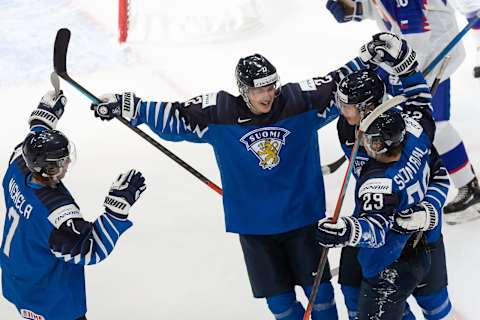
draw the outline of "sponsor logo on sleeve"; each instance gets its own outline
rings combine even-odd
[[[53,226],[57,229],[59,229],[62,224],[66,221],[73,218],[82,218],[82,216],[77,206],[73,204],[69,204],[56,209],[57,210],[52,211],[48,217],[48,219]]]
[[[211,106],[215,106],[217,103],[217,93],[215,92],[216,93],[212,93],[204,94],[202,97],[202,109],[204,109]]]
[[[302,91],[314,91],[316,90],[316,86],[313,79],[311,77],[310,79],[302,80],[304,81],[299,82],[300,87]]]

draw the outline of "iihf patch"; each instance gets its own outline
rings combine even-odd
[[[246,147],[250,151],[260,160],[259,165],[262,169],[268,169],[270,170],[279,164],[280,160],[280,152],[283,145],[285,145],[285,138],[291,133],[287,129],[276,127],[266,127],[264,128],[256,129],[244,135],[240,140]]]

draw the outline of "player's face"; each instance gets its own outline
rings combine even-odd
[[[360,123],[360,113],[358,110],[357,106],[353,104],[347,104],[341,103],[341,113],[345,118],[349,124],[350,125],[356,125]]]
[[[276,95],[276,89],[275,85],[270,85],[265,87],[253,88],[249,88],[247,93],[250,103],[252,107],[251,109],[254,114],[262,114],[270,112]]]

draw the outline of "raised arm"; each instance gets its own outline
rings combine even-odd
[[[50,213],[48,219],[54,228],[49,238],[49,246],[52,253],[58,258],[70,263],[85,265],[95,264],[106,258],[113,250],[119,238],[133,224],[127,219],[131,207],[138,199],[140,195],[145,189],[145,180],[141,173],[131,169],[126,173],[119,175],[111,187],[109,192],[104,201],[105,212],[98,217],[93,223],[84,220],[77,205],[72,201],[64,201],[57,199],[47,199],[61,204]]]

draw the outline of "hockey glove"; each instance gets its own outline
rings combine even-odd
[[[104,204],[107,213],[120,220],[125,220],[128,216],[130,208],[138,199],[141,194],[146,188],[145,179],[141,173],[133,169],[132,169],[127,172],[119,175],[112,185],[105,199]]]
[[[373,40],[364,45],[360,49],[360,58],[365,62],[371,62],[377,64],[381,67],[387,66],[386,70],[398,76],[408,74],[413,71],[414,71],[418,64],[415,51],[411,48],[405,40],[401,39],[393,33],[382,32],[373,36]]]
[[[342,217],[338,219],[336,224],[332,222],[332,218],[324,218],[319,221],[317,229],[316,238],[320,245],[329,248],[342,247],[348,245],[353,245],[354,243],[352,235],[358,238],[356,235],[361,227],[358,222],[355,218],[349,217]]]
[[[326,7],[338,22],[341,23],[348,22],[353,20],[357,21],[361,21],[363,13],[362,7],[362,3],[360,1],[344,0],[328,0],[326,6]],[[346,2],[351,2],[351,5],[346,4]]]
[[[434,229],[438,224],[439,217],[436,209],[429,202],[423,201],[410,208],[400,212],[396,214],[395,222],[393,228],[396,231],[402,233],[411,233],[421,231],[426,231]]]
[[[67,100],[62,91],[60,91],[58,97],[55,93],[55,91],[48,91],[41,99],[39,103],[37,108],[31,114],[28,123],[31,129],[38,127],[42,127],[48,129],[55,129],[58,121],[64,113],[64,110]]]
[[[101,118],[101,120],[110,120],[118,116],[122,116],[130,120],[136,118],[139,107],[141,103],[141,99],[136,97],[134,93],[130,92],[126,92],[122,94],[110,94],[102,95],[99,99],[105,102],[98,104],[92,104],[90,109],[94,111],[95,117]]]

